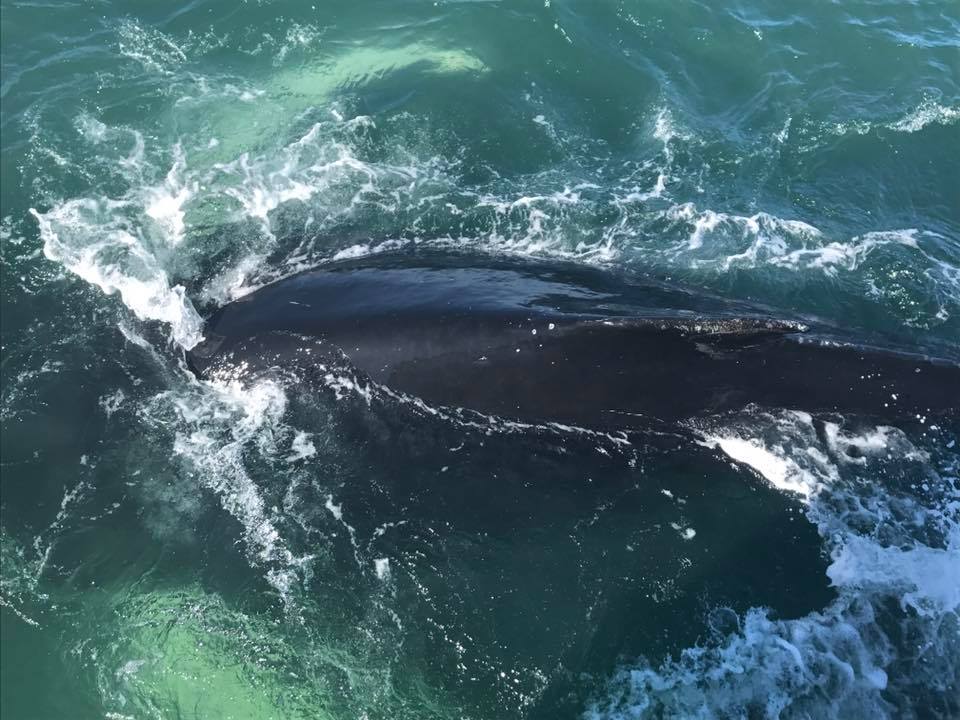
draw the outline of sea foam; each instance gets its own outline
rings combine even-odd
[[[590,718],[696,717],[701,718],[887,718],[916,717],[923,705],[937,718],[957,709],[956,690],[960,681],[960,623],[960,489],[957,477],[958,457],[946,455],[937,466],[898,429],[885,427],[852,430],[835,421],[821,422],[804,413],[753,411],[697,427],[703,441],[752,469],[773,486],[804,497],[808,518],[817,526],[831,560],[826,572],[838,594],[828,607],[797,619],[778,619],[762,608],[751,609],[739,619],[739,628],[728,635],[719,635],[656,666],[644,659],[620,667],[584,714]],[[910,479],[922,481],[926,490],[919,495],[903,484]]]

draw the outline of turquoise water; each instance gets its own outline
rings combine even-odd
[[[946,718],[960,716],[960,491],[956,417],[882,428],[860,419],[757,408],[697,421],[705,446],[630,447],[548,432],[483,433],[352,394],[319,399],[274,378],[232,383],[197,382],[182,357],[202,336],[202,316],[259,285],[337,259],[419,244],[616,267],[824,323],[861,342],[960,358],[960,8],[955,0],[703,4],[690,2],[195,2],[184,5],[3,1],[0,177],[2,265],[1,711],[4,718]]]

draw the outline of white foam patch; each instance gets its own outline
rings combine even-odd
[[[766,266],[795,270],[818,270],[833,277],[840,270],[854,272],[879,248],[902,246],[934,267],[941,264],[925,252],[920,241],[925,235],[936,236],[913,228],[871,232],[845,239],[829,240],[820,229],[801,220],[783,219],[763,211],[748,217],[706,209],[700,210],[691,202],[665,209],[662,216],[672,223],[687,226],[690,230],[686,240],[674,246],[672,252],[677,260],[682,258],[696,267],[719,269],[725,271],[735,268],[748,269]]]
[[[141,133],[123,128],[113,128],[88,115],[80,115],[75,124],[81,137],[96,148],[102,162],[110,161],[111,192],[66,200],[43,212],[31,210],[38,223],[46,256],[108,294],[117,293],[137,318],[169,324],[173,340],[189,350],[202,340],[202,322],[182,286],[169,281],[170,268],[178,266],[178,251],[189,242],[191,227],[254,222],[260,234],[245,234],[243,254],[208,281],[199,296],[222,304],[248,293],[262,283],[287,276],[319,262],[309,236],[280,267],[269,267],[266,261],[276,244],[273,214],[288,204],[313,203],[330,224],[372,203],[385,209],[404,205],[403,195],[414,196],[421,184],[434,182],[444,163],[432,160],[407,164],[365,163],[354,155],[350,142],[353,133],[367,131],[374,123],[366,117],[316,123],[292,143],[259,155],[243,151],[230,160],[204,165],[204,150],[192,149],[190,155],[179,142],[167,151],[147,146]],[[217,151],[221,156],[226,150],[217,143]],[[119,150],[127,153],[111,158]],[[264,276],[251,284],[257,274]]]
[[[764,447],[762,443],[755,439],[746,439],[739,437],[715,437],[707,436],[706,442],[717,446],[726,454],[735,460],[751,467],[775,487],[782,490],[794,492],[808,498],[817,490],[817,484],[813,478],[790,459],[779,456]]]
[[[389,559],[385,558],[374,559],[374,567],[377,578],[383,581],[389,580],[391,572]]]
[[[334,497],[328,494],[325,503],[325,508],[329,511],[336,521],[342,525],[347,531],[352,546],[354,557],[358,567],[363,568],[363,563],[360,556],[360,550],[357,538],[356,529],[344,519],[343,505],[334,502]]]
[[[333,495],[328,495],[325,504],[325,508],[333,515],[336,520],[341,521],[343,520],[342,506],[333,502]]]
[[[144,195],[145,214],[159,224],[168,246],[175,247],[184,240],[186,226],[184,218],[185,214],[184,207],[188,200],[197,193],[198,184],[195,180],[189,181],[184,179],[185,156],[181,146],[178,142],[174,147],[174,162],[161,185],[145,188]]]
[[[404,244],[397,240],[373,244],[361,244],[327,253],[315,249],[313,234],[326,226],[332,226],[372,206],[383,212],[399,211],[415,203],[422,188],[438,184],[449,186],[451,182],[444,177],[444,163],[434,157],[423,162],[410,157],[410,163],[367,162],[357,158],[350,140],[352,133],[366,131],[373,127],[373,120],[363,116],[316,123],[296,140],[285,146],[260,155],[245,152],[235,159],[214,164],[205,177],[206,202],[232,208],[221,220],[241,223],[253,220],[259,231],[259,238],[248,241],[248,252],[232,265],[223,269],[205,285],[200,295],[221,304],[240,297],[268,282],[272,282],[325,262],[382,251]],[[292,250],[279,265],[269,266],[266,259],[276,245],[275,216],[280,209],[289,206],[309,206],[317,218],[301,244]]]
[[[293,463],[316,455],[316,449],[314,445],[310,440],[310,434],[300,431],[296,433],[291,445],[291,454],[287,456],[287,461]]]
[[[201,485],[217,497],[222,507],[240,523],[252,562],[266,569],[265,576],[289,607],[292,600],[291,592],[297,579],[297,571],[310,557],[297,557],[289,550],[274,520],[275,510],[268,508],[260,488],[247,471],[244,461],[245,453],[254,451],[269,457],[277,456],[276,440],[288,402],[282,386],[274,380],[264,378],[244,385],[238,375],[234,377],[222,377],[191,385],[186,391],[168,391],[154,398],[147,410],[148,420],[172,407],[179,424],[173,446],[174,453],[186,459],[196,470]],[[296,434],[293,444],[305,453],[308,443],[306,434]]]
[[[878,129],[906,133],[914,133],[932,125],[951,126],[960,118],[960,108],[943,104],[932,98],[927,98],[916,107],[897,119],[887,122],[874,122],[864,119],[855,119],[850,121],[835,123],[827,128],[829,132],[835,135],[842,136],[849,134],[866,135]]]
[[[798,276],[794,282],[820,274],[827,278],[850,278],[859,288],[859,299],[884,305],[908,325],[927,327],[945,322],[960,304],[960,271],[952,258],[948,239],[934,232],[910,228],[875,231],[849,237],[830,237],[818,228],[800,219],[785,219],[766,212],[745,216],[699,208],[689,201],[652,214],[668,224],[667,238],[680,236],[664,247],[645,248],[646,260],[711,276],[724,277],[731,271],[746,272],[774,279],[778,270]],[[620,221],[625,229],[615,229],[614,247],[618,247],[637,231],[626,231],[625,221]]]
[[[125,207],[126,203],[105,200],[101,201],[81,199],[67,202],[45,213],[30,209],[38,222],[46,256],[62,265],[86,281],[101,288],[107,294],[119,293],[124,303],[139,319],[160,321],[170,325],[173,339],[188,350],[202,340],[202,321],[187,298],[183,286],[172,286],[158,260],[114,212]]]
[[[323,34],[323,30],[313,25],[307,24],[293,23],[286,31],[284,42],[274,56],[273,65],[281,66],[289,54],[294,51],[312,48],[318,45]]]
[[[886,126],[894,131],[911,133],[916,132],[932,124],[951,125],[960,119],[960,108],[945,106],[932,100],[926,100],[914,110],[899,120]]]
[[[921,616],[936,620],[948,614],[956,614],[960,608],[960,527],[954,527],[945,547],[935,548],[917,544],[906,548],[879,545],[874,539],[851,535],[836,551],[826,573],[835,586],[896,597],[904,610],[910,609]]]
[[[844,241],[835,241],[816,247],[801,248],[782,253],[770,259],[772,265],[794,269],[817,269],[834,276],[839,268],[851,272],[857,269],[873,251],[881,247],[891,245],[899,245],[919,251],[918,238],[919,231],[915,229],[904,230],[872,232]]]
[[[753,266],[770,258],[785,255],[793,244],[819,243],[822,236],[820,229],[800,220],[784,219],[765,212],[760,212],[750,216],[743,216],[710,210],[698,210],[692,202],[670,207],[663,216],[673,223],[682,223],[693,227],[685,243],[676,248],[677,253],[704,250],[705,257],[693,258],[694,264],[716,263],[725,271],[737,266]]]
[[[143,136],[138,132],[111,128],[89,116],[81,115],[76,122],[77,129],[89,142],[96,145],[108,139],[131,147],[128,155],[117,159],[114,169],[128,190],[116,196],[97,196],[67,200],[44,212],[30,211],[38,223],[44,255],[108,294],[119,294],[124,304],[141,320],[154,320],[170,325],[172,339],[189,350],[202,340],[202,320],[186,296],[183,286],[170,283],[166,267],[166,260],[185,239],[186,230],[185,207],[198,192],[198,181],[187,176],[185,155],[180,144],[173,145],[169,170],[158,184],[143,181],[154,169],[147,159]]]
[[[589,703],[586,718],[733,717],[808,717],[869,720],[909,716],[925,694],[952,687],[960,672],[960,638],[956,633],[960,616],[960,487],[957,475],[960,458],[951,455],[936,471],[927,453],[915,447],[900,429],[871,426],[853,431],[838,422],[826,422],[820,435],[814,419],[804,413],[752,411],[696,427],[706,442],[756,471],[776,488],[804,495],[809,519],[816,525],[831,559],[826,572],[839,596],[821,611],[793,620],[776,620],[763,608],[753,608],[742,616],[738,630],[686,650],[656,667],[643,659],[620,668],[609,681],[606,692]],[[905,479],[923,477],[923,495],[901,490]],[[891,616],[891,606],[900,608],[900,616]]]
[[[176,68],[187,60],[187,56],[183,49],[169,36],[153,28],[145,28],[133,20],[125,20],[120,23],[118,30],[119,50],[121,54],[141,64],[146,70],[164,75],[171,75]]]
[[[870,651],[860,640],[857,627],[832,614],[817,614],[793,623],[770,620],[760,609],[747,612],[740,630],[724,645],[685,649],[679,658],[655,669],[647,665],[619,671],[612,680],[609,696],[590,705],[584,716],[593,720],[604,718],[707,718],[788,717],[788,711],[799,710],[798,716],[841,719],[889,716],[880,693],[887,685],[886,673],[871,662]],[[838,654],[834,649],[842,636],[848,636],[846,646]],[[824,697],[821,685],[829,685],[828,697]]]
[[[824,422],[824,432],[829,449],[838,462],[866,465],[869,457],[885,457],[893,450],[903,454],[904,459],[922,461],[928,460],[928,455],[914,448],[906,449],[898,441],[901,435],[900,431],[895,428],[887,426],[880,426],[857,435],[850,435],[844,432],[840,424],[833,422]]]
[[[269,214],[283,204],[293,201],[305,202],[331,185],[343,173],[358,172],[369,182],[374,172],[370,167],[356,159],[345,145],[318,141],[322,125],[316,123],[304,136],[285,148],[275,158],[252,158],[245,152],[237,160],[215,166],[215,172],[228,177],[222,192],[240,203],[243,216],[258,220],[266,233],[272,236]]]
[[[590,207],[584,202],[582,194],[586,191],[599,190],[598,185],[588,182],[565,185],[562,189],[540,194],[520,194],[510,196],[479,194],[470,212],[485,217],[490,227],[482,236],[482,247],[487,250],[503,253],[578,259],[596,262],[608,262],[620,253],[606,243],[597,244],[579,241],[571,245],[564,223],[568,214],[576,214]],[[464,246],[477,246],[477,238],[464,237],[459,239]]]
[[[124,402],[126,398],[125,394],[122,389],[117,389],[115,392],[103,395],[99,398],[98,403],[103,410],[108,419],[118,410]]]

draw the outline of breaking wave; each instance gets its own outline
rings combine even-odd
[[[838,597],[824,609],[795,620],[778,619],[762,607],[740,615],[720,607],[712,612],[712,637],[657,667],[645,661],[621,667],[612,678],[605,693],[594,700],[586,716],[592,718],[712,717],[721,718],[869,718],[952,717],[959,711],[957,690],[960,685],[960,546],[960,459],[955,450],[955,436],[934,425],[921,433],[930,450],[919,449],[901,430],[889,427],[854,428],[833,420],[818,420],[802,412],[754,412],[697,427],[704,441],[757,473],[776,488],[805,498],[807,518],[817,527],[831,561],[826,572]]]

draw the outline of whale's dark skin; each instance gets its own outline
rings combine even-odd
[[[833,342],[793,320],[775,319],[762,310],[619,274],[561,264],[508,261],[478,256],[395,254],[337,263],[273,283],[219,309],[206,322],[205,341],[189,354],[189,364],[201,378],[226,369],[315,368],[341,362],[395,392],[418,397],[430,405],[462,408],[525,422],[553,422],[597,429],[637,428],[656,420],[670,422],[751,406],[858,415],[882,422],[913,421],[956,412],[960,389],[960,363]]]

